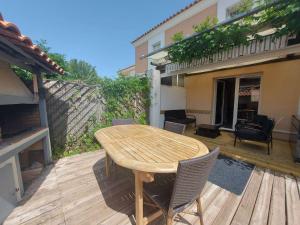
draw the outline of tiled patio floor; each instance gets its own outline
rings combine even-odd
[[[131,174],[120,168],[116,169],[110,177],[104,177],[104,151],[96,151],[58,160],[56,164],[45,169],[41,177],[29,187],[22,202],[10,215],[4,223],[5,225],[26,224],[100,224],[117,225],[134,224],[134,193]],[[299,224],[300,218],[300,201],[299,196],[300,180],[294,177],[280,174],[267,170],[255,168],[252,173],[242,194],[237,195],[212,183],[208,182],[202,194],[202,202],[204,210],[204,221],[206,225],[247,224],[273,224],[284,225]],[[192,215],[183,213],[175,218],[175,224],[199,224],[198,218]],[[152,224],[161,224],[161,219]]]

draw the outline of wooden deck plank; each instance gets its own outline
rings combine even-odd
[[[259,190],[264,173],[264,171],[260,169],[256,168],[255,168],[252,175],[250,184],[248,186],[243,197],[234,217],[231,223],[233,225],[238,225],[249,224],[249,223],[256,200]]]
[[[59,200],[57,200],[52,202],[33,209],[29,211],[25,211],[16,215],[14,215],[10,217],[6,220],[4,224],[7,225],[30,223],[31,220],[34,220],[34,218],[44,216],[51,212],[52,211],[56,210],[60,210],[61,204]]]
[[[55,167],[59,169],[60,168],[67,168],[71,165],[73,165],[77,164],[82,165],[82,161],[87,161],[90,159],[99,159],[103,158],[105,153],[104,150],[98,150],[100,151],[88,152],[81,154],[71,156],[60,159],[59,160],[55,162]]]
[[[62,162],[58,161],[54,166],[46,168],[41,177],[32,184],[31,189],[27,190],[25,198],[20,206],[15,209],[3,225],[21,224],[25,225],[46,224],[89,224],[128,225],[134,223],[134,194],[132,185],[133,177],[130,171],[116,167],[110,177],[106,177],[104,172],[104,155],[101,151],[79,155],[75,157],[65,158]],[[266,171],[255,168],[242,194],[238,196],[208,181],[201,195],[203,207],[205,225],[254,224],[265,224],[274,225],[285,224],[286,219],[289,225],[299,221],[299,208],[299,179],[288,176]],[[199,224],[198,216],[182,213],[175,220],[174,224]],[[155,225],[161,224],[162,216],[157,221],[150,224]],[[196,207],[194,204],[189,210],[196,211]]]
[[[275,173],[273,184],[270,207],[268,224],[271,225],[279,225],[286,224],[286,214],[285,193],[285,178],[282,174],[278,173]]]
[[[300,177],[296,177],[298,189],[299,197],[300,199]]]
[[[252,179],[253,173],[253,171],[243,191],[240,195],[237,195],[233,193],[229,193],[228,199],[226,200],[226,204],[224,204],[214,221],[213,221],[212,225],[220,225],[220,224],[224,225],[228,225],[231,223],[233,216],[234,216],[239,205],[245,192],[251,181],[254,182],[254,179]]]
[[[85,175],[91,174],[93,173],[95,169],[99,169],[100,170],[105,166],[101,164],[102,165],[97,165],[97,167],[95,168],[93,168],[92,164],[90,167],[81,169],[80,166],[71,173],[65,174],[64,175],[60,174],[59,175],[57,178],[59,183],[61,183],[69,181],[73,179],[77,179],[82,176],[87,176]]]
[[[215,185],[211,183],[207,189],[202,192],[203,194],[201,197],[201,201],[204,214],[207,209],[208,209],[210,205],[216,198],[222,194],[222,189],[216,185]],[[174,220],[174,224],[179,225],[186,224],[187,222],[191,224],[196,220],[199,218],[196,216],[184,213],[177,215]],[[195,212],[196,212],[196,205],[194,204],[193,206],[188,209],[188,211]]]
[[[218,214],[226,203],[230,195],[230,192],[224,189],[221,189],[221,191],[219,194],[204,212],[203,219],[205,224],[210,225],[211,225],[216,218]],[[193,222],[193,224],[198,224],[199,222],[199,218],[195,218]]]
[[[298,189],[296,180],[292,177],[287,175],[285,176],[286,192],[286,203],[287,209],[286,207],[287,215],[287,224],[290,225],[294,225],[299,224],[300,216],[300,202]]]
[[[260,189],[258,195],[254,209],[253,213],[251,218],[250,225],[266,225],[268,221],[269,208],[270,204],[271,195],[273,183],[274,175],[270,170],[266,170],[264,174]]]
[[[235,213],[239,205],[242,198],[242,195],[238,195],[231,193],[229,193],[229,195],[225,203],[212,223],[212,225],[220,225],[220,224],[224,225],[228,225],[230,224]]]
[[[82,210],[85,206],[85,204],[89,205],[88,203],[92,202],[92,201],[96,200],[99,202],[104,202],[106,197],[103,197],[103,195],[107,195],[111,196],[115,195],[123,189],[130,190],[132,190],[132,186],[127,184],[123,181],[124,182],[119,182],[117,187],[112,187],[108,189],[99,191],[99,186],[94,189],[89,189],[80,193],[78,193],[74,195],[66,197],[65,193],[62,194],[63,198],[64,210],[74,210],[79,207],[83,207],[79,210]],[[75,195],[78,198],[74,198]]]
[[[99,159],[98,159],[94,157],[94,158],[89,159],[89,163],[84,165],[81,165],[81,161],[80,163],[75,163],[77,164],[73,163],[72,165],[64,166],[58,169],[56,167],[56,171],[58,175],[63,176],[71,173],[75,171],[74,170],[76,171],[77,168],[86,169],[91,167],[91,165],[96,164]],[[103,158],[102,160],[104,160]]]
[[[67,223],[74,224],[83,224],[85,223],[90,224],[94,224],[92,223],[98,224],[107,219],[117,212],[123,212],[125,208],[130,206],[134,204],[134,199],[128,197],[128,192],[133,189],[126,188],[117,193],[113,194],[110,198],[106,198],[104,201],[100,201],[96,198],[92,200],[80,205],[75,209],[64,211],[66,220]]]
[[[41,224],[46,225],[44,224],[59,225],[65,224],[65,220],[64,215],[62,210],[61,205],[56,208],[52,210],[35,217],[21,224],[24,225]]]

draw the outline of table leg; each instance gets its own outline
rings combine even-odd
[[[105,168],[106,176],[109,176],[109,172],[111,172],[109,170],[110,158],[108,154],[106,152],[105,163]]]
[[[142,225],[143,223],[143,182],[142,180],[139,172],[135,172],[135,208],[136,224],[138,225]]]
[[[138,171],[134,171],[135,177],[135,209],[136,225],[142,225],[146,223],[144,223],[143,210],[143,182],[150,182],[154,181],[154,175],[150,173],[147,173]]]

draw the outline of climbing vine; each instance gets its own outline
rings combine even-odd
[[[300,25],[299,21],[300,15],[300,0],[280,0],[270,6],[270,2],[274,2],[275,1],[265,0],[260,2],[260,6],[263,7],[268,5],[271,7],[268,7],[253,15],[246,16],[239,20],[233,23],[221,26],[215,26],[217,23],[216,19],[212,19],[208,17],[205,21],[198,25],[194,26],[194,31],[197,33],[201,33],[201,35],[197,35],[192,38],[185,40],[182,32],[176,33],[173,37],[174,45],[168,49],[168,56],[171,61],[181,63],[186,62],[190,63],[192,60],[210,56],[222,50],[227,50],[233,47],[243,45],[247,45],[252,38],[260,39],[263,37],[257,34],[262,28],[267,27],[275,28],[275,37],[279,37],[285,35],[300,35]],[[245,1],[245,4],[240,5],[241,12],[249,11],[249,1]]]

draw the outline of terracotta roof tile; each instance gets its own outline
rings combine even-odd
[[[64,74],[64,70],[57,64],[52,60],[50,59],[46,53],[41,50],[38,46],[33,44],[32,40],[28,37],[24,35],[22,35],[18,27],[14,24],[10,22],[4,20],[4,19],[0,12],[0,35],[7,39],[7,40],[21,48],[24,51],[28,54],[32,56],[41,63],[46,66],[50,69],[57,72],[57,73]]]
[[[164,20],[160,23],[156,25],[147,31],[143,34],[141,35],[131,42],[132,43],[133,43],[150,33],[152,31],[156,29],[162,25],[169,21],[178,15],[189,9],[201,1],[203,0],[195,0],[195,1],[183,8],[169,17]]]

